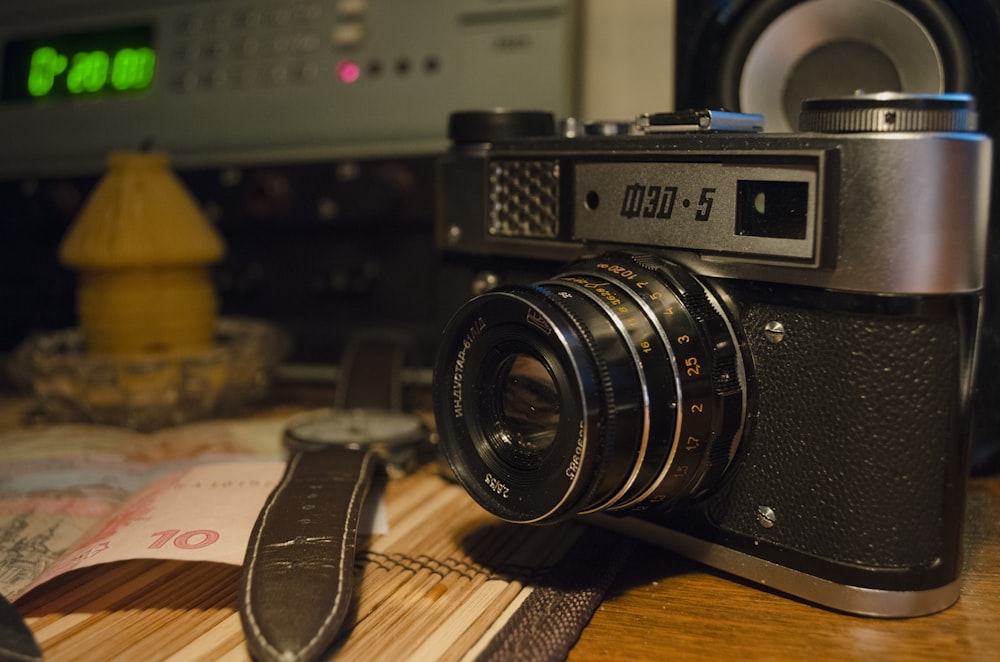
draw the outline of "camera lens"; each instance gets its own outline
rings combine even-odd
[[[447,326],[435,368],[434,401],[442,449],[460,482],[484,508],[505,519],[518,522],[551,522],[579,514],[607,510],[640,509],[697,498],[711,490],[733,457],[743,430],[747,407],[744,365],[737,332],[715,294],[686,270],[655,256],[612,253],[574,263],[553,279],[526,286],[501,288],[476,297],[458,311]]]

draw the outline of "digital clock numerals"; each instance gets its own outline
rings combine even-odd
[[[3,52],[0,58],[0,101],[54,103],[83,98],[101,100],[134,95],[152,88],[158,63],[153,26],[146,24],[135,24],[79,33],[29,35],[2,43]]]
[[[122,92],[145,89],[150,86],[153,79],[156,58],[154,50],[146,47],[134,48],[122,48],[112,53],[102,50],[96,50],[64,54],[49,46],[42,46],[32,51],[26,83],[29,96],[38,98],[53,94],[83,95],[107,91]]]

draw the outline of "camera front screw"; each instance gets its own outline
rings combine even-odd
[[[446,240],[448,244],[453,246],[458,244],[461,239],[462,231],[460,227],[456,225],[453,225],[448,228],[446,236]]]
[[[775,344],[782,342],[785,335],[785,327],[780,321],[769,321],[764,328],[764,334],[768,341]]]
[[[757,506],[756,516],[759,523],[763,528],[768,529],[772,528],[776,524],[777,518],[777,514],[771,507],[764,505]]]

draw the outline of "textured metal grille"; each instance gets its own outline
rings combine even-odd
[[[559,230],[559,167],[557,161],[533,161],[497,160],[490,164],[489,222],[488,231],[494,236],[537,238],[557,238]]]

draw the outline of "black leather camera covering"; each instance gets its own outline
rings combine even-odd
[[[885,569],[952,568],[958,561],[966,452],[962,410],[967,406],[969,350],[963,331],[974,317],[975,300],[924,301],[923,309],[906,313],[876,313],[758,303],[747,305],[743,319],[756,375],[757,418],[725,486],[709,501],[708,512],[720,530],[847,566]],[[786,330],[780,343],[768,340],[762,330],[769,321],[780,321]],[[761,506],[774,510],[774,525],[766,529],[757,518]]]

